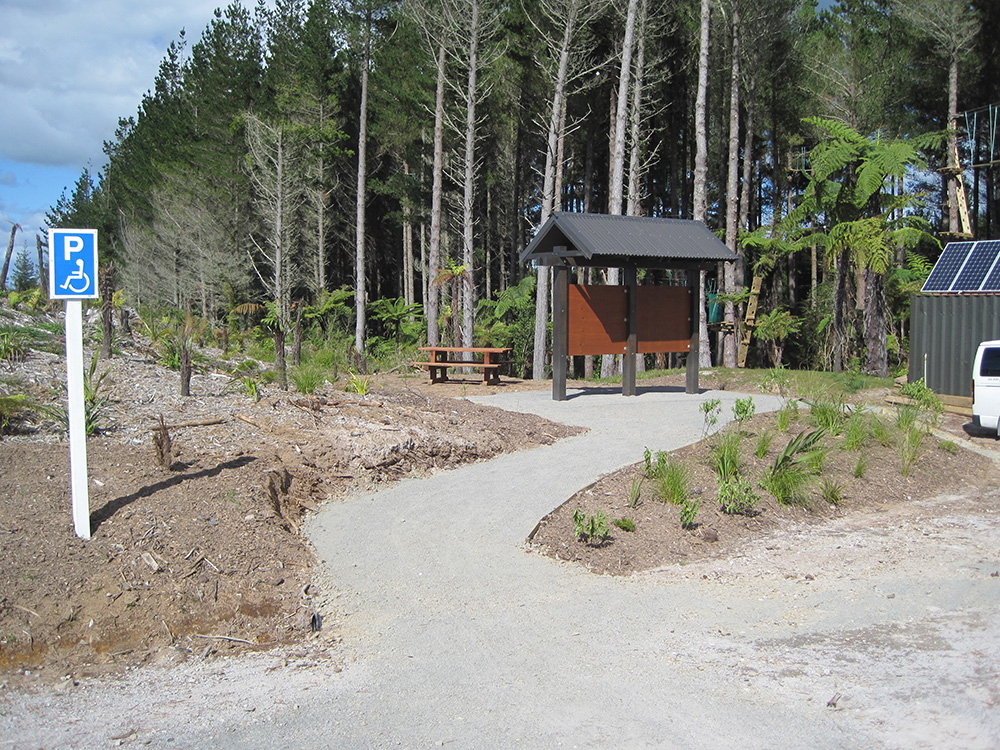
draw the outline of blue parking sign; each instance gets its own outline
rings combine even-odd
[[[98,299],[98,284],[97,229],[50,229],[48,233],[49,251],[49,299]]]

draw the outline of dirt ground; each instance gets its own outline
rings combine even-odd
[[[374,379],[370,393],[360,396],[328,383],[310,396],[266,386],[260,401],[228,388],[230,377],[219,373],[195,374],[188,399],[178,396],[178,374],[156,364],[149,343],[124,341],[109,365],[99,364],[95,376],[108,369],[98,395],[106,398],[101,433],[87,440],[92,539],[86,542],[73,534],[67,445],[57,421],[35,417],[0,443],[0,674],[44,681],[90,676],[143,664],[306,641],[317,631],[335,641],[337,623],[323,623],[314,602],[318,592],[312,579],[315,557],[298,529],[302,515],[319,504],[408,475],[418,475],[553,441],[577,431],[530,415],[512,414],[444,395],[462,395],[463,383],[429,388],[417,376]],[[39,400],[63,388],[66,367],[59,356],[33,351],[23,361],[4,367],[4,382],[21,384]],[[157,464],[152,433],[162,416],[171,442],[169,469]]]
[[[499,386],[483,386],[476,374],[456,375],[451,383],[430,385],[417,373],[375,376],[368,395],[347,392],[345,383],[326,384],[310,395],[264,386],[259,402],[231,387],[231,377],[217,370],[194,375],[189,398],[178,396],[178,374],[159,365],[149,342],[136,337],[119,343],[120,353],[97,369],[104,404],[101,433],[87,441],[93,538],[87,542],[74,536],[70,511],[68,448],[58,421],[37,416],[0,440],[0,675],[7,685],[82,678],[153,663],[172,663],[193,657],[323,641],[322,655],[335,654],[338,624],[321,620],[313,551],[298,532],[301,517],[320,504],[406,476],[419,475],[557,440],[578,431],[530,415],[514,414],[470,403],[464,397],[513,390],[549,388],[551,384],[502,378]],[[765,495],[757,516],[728,516],[712,508],[714,483],[703,443],[681,451],[697,467],[691,484],[703,501],[695,530],[680,529],[676,507],[658,502],[646,483],[637,508],[627,508],[631,485],[640,467],[628,467],[576,495],[542,521],[533,541],[555,557],[579,561],[598,572],[625,573],[729,553],[749,538],[780,527],[814,523],[859,509],[928,496],[957,482],[980,487],[997,479],[991,461],[966,451],[951,455],[930,438],[911,477],[900,477],[898,453],[873,454],[863,480],[845,480],[844,502],[835,507],[815,502],[810,509],[781,506]],[[15,385],[42,402],[63,389],[66,364],[56,355],[32,350],[22,362],[3,364],[0,393]],[[569,516],[577,507],[635,519],[635,533],[615,532],[608,543],[593,548],[576,540]],[[170,441],[169,469],[157,464],[152,435],[162,416]],[[702,388],[739,388],[736,376],[723,372],[702,377]],[[959,442],[966,438],[963,419],[951,417],[940,426]],[[683,384],[683,373],[641,382],[640,387]],[[833,450],[830,460],[843,474],[854,457]],[[752,435],[767,428],[768,418],[759,417],[745,429]],[[776,438],[765,463],[784,445]]]
[[[813,525],[861,511],[884,511],[907,502],[958,492],[972,496],[997,486],[999,451],[992,458],[968,449],[975,430],[966,418],[945,413],[924,440],[908,477],[903,475],[899,431],[894,427],[895,411],[887,408],[881,417],[893,441],[889,446],[869,438],[861,451],[847,449],[844,435],[826,437],[823,442],[826,450],[821,475],[811,479],[802,504],[781,504],[759,484],[760,478],[791,439],[803,431],[811,431],[806,411],[783,432],[776,429],[774,414],[758,415],[741,429],[733,423],[725,431],[742,431],[741,471],[761,498],[753,514],[727,514],[719,506],[716,476],[711,463],[711,448],[721,440],[721,433],[670,454],[671,459],[688,467],[690,496],[700,502],[697,517],[689,529],[681,526],[679,505],[661,501],[641,462],[614,472],[574,495],[542,520],[531,538],[540,550],[553,558],[578,562],[594,572],[621,575],[732,555],[750,540],[772,535],[777,531]],[[578,539],[572,515],[579,509],[589,516],[603,513],[608,520],[609,538],[598,542]],[[763,458],[755,455],[757,437],[768,431],[773,437]],[[823,496],[823,483],[839,488],[834,504]],[[622,530],[611,522],[622,518],[634,521],[635,531]],[[865,464],[861,477],[854,476],[860,458]],[[985,445],[995,447],[993,438],[986,438]],[[639,486],[639,495],[633,500],[634,486]]]

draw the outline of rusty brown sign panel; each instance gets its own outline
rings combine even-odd
[[[619,354],[625,351],[628,332],[628,289],[621,286],[569,285],[567,330],[569,355],[586,355]],[[689,349],[691,334],[690,316],[691,312],[690,292],[687,287],[649,287],[637,287],[637,351],[641,353],[685,352]]]

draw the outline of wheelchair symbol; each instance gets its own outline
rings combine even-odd
[[[76,263],[77,269],[66,277],[65,281],[59,288],[63,290],[67,290],[73,293],[79,294],[87,291],[90,287],[91,280],[84,270],[84,260],[77,258]],[[76,282],[81,282],[79,288],[77,288]]]

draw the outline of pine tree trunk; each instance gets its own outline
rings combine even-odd
[[[463,263],[465,270],[462,280],[463,285],[462,302],[462,346],[469,347],[473,346],[474,329],[474,312],[476,301],[473,222],[474,176],[478,59],[478,50],[480,31],[479,19],[480,7],[479,0],[471,0],[470,40],[469,49],[469,64],[466,95],[466,108],[463,207]],[[465,353],[464,358],[471,359],[471,353]]]
[[[709,66],[709,55],[711,0],[701,0],[699,56],[698,77],[695,111],[695,159],[692,207],[692,218],[696,221],[705,222],[707,217],[707,97]],[[707,272],[701,271],[699,275],[700,300],[699,305],[699,365],[703,367],[711,367],[711,356],[707,325],[705,285]]]
[[[438,345],[440,338],[438,321],[440,288],[434,281],[440,272],[441,252],[442,197],[444,113],[444,96],[446,65],[446,49],[442,42],[438,49],[434,131],[433,142],[432,189],[431,221],[428,255],[428,274],[426,310],[428,331],[427,336],[428,344],[432,346]]]
[[[356,284],[355,301],[356,312],[355,339],[355,350],[360,356],[364,353],[366,333],[366,268],[365,247],[366,243],[365,226],[367,131],[368,84],[370,53],[370,17],[365,31],[363,64],[361,74],[361,97],[359,121],[357,180],[356,199],[356,252],[355,275]]]
[[[727,189],[726,202],[726,245],[732,252],[737,252],[738,219],[739,167],[740,49],[739,37],[740,31],[740,16],[738,0],[733,0],[732,9],[732,25],[729,128]],[[727,299],[724,304],[724,317],[726,328],[723,337],[723,367],[736,368],[737,359],[735,329],[736,322],[734,305],[731,299]],[[724,271],[724,293],[731,296],[735,291],[735,263],[726,261]]]

